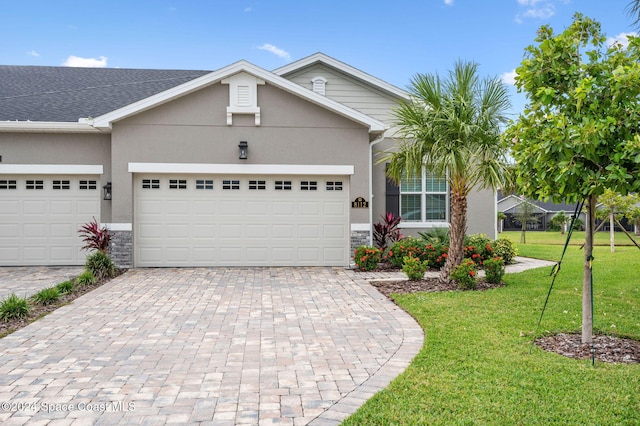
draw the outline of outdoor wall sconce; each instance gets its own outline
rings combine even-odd
[[[112,183],[110,182],[106,182],[108,183],[103,186],[103,199],[106,200],[111,200],[112,198]]]
[[[244,160],[248,159],[247,158],[248,152],[248,145],[247,141],[241,141],[238,146],[239,148],[239,159]]]

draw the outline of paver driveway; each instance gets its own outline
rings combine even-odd
[[[335,268],[220,268],[212,269],[134,269],[25,328],[0,340],[0,422],[4,424],[200,424],[337,424],[403,370],[422,347],[423,333],[412,318],[359,278],[357,273]]]

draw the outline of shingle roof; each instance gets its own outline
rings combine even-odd
[[[87,68],[34,66],[0,66],[0,121],[34,121],[77,122],[79,118],[96,117],[187,82],[210,72],[198,70],[165,70],[141,69]]]

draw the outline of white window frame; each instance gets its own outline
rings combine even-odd
[[[423,168],[420,180],[420,191],[404,191],[401,182],[399,188],[399,207],[400,215],[402,218],[403,206],[403,195],[420,195],[420,219],[407,220],[403,217],[402,221],[404,225],[420,225],[429,227],[433,227],[434,224],[444,224],[441,226],[448,226],[450,215],[450,194],[448,182],[445,180],[445,191],[427,191],[427,184],[428,172]],[[439,220],[429,219],[426,218],[426,203],[428,195],[445,195],[445,217]]]

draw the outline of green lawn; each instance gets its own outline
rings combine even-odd
[[[530,344],[550,282],[549,267],[506,276],[507,287],[483,292],[422,293],[396,296],[396,302],[417,319],[425,331],[424,347],[407,370],[345,421],[344,425],[417,425],[515,425],[546,424],[571,425],[640,425],[640,365],[607,364],[598,362],[593,367],[589,360],[576,360],[543,351]],[[640,263],[640,250],[634,247],[621,247],[612,255],[607,247],[596,247],[594,269],[595,298],[594,325],[597,332],[640,338],[640,275],[637,267]],[[568,250],[538,334],[562,332],[579,332],[581,320],[581,289],[583,252],[573,245]],[[558,260],[562,246],[528,244],[519,246],[520,255]]]
[[[526,237],[527,244],[537,244],[564,245],[566,240],[567,235],[556,232],[528,231]],[[594,234],[594,239],[595,245],[609,246],[610,242],[610,236],[608,232],[600,231]],[[625,246],[632,246],[633,244],[624,232],[614,232],[614,240],[616,245]],[[571,238],[570,245],[580,245],[584,243],[585,239],[585,231],[575,231]],[[507,231],[499,234],[502,237],[506,237],[516,243],[520,243],[521,231]],[[640,245],[640,236],[635,236],[632,231],[630,234]]]

